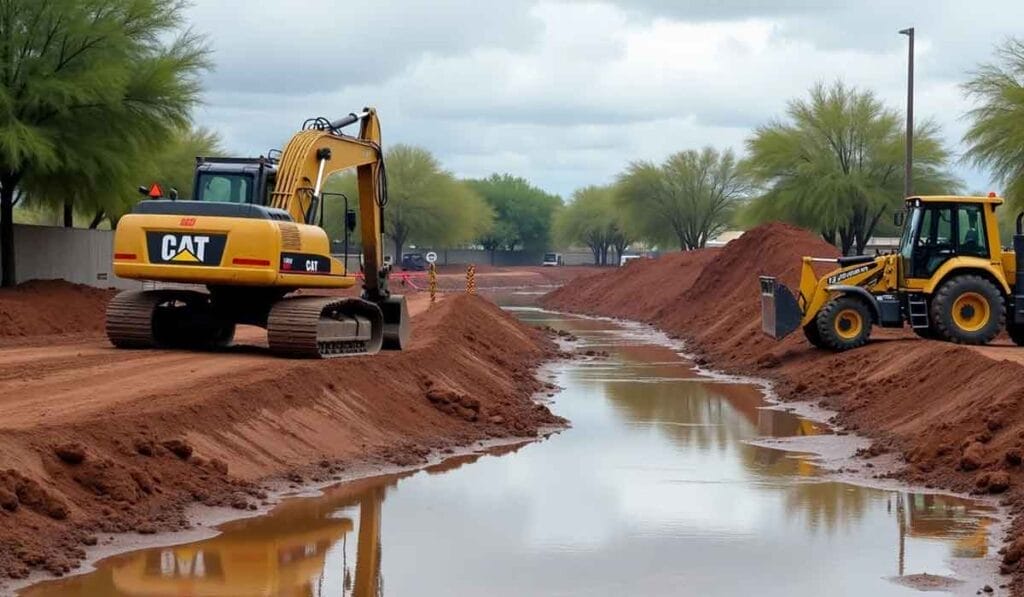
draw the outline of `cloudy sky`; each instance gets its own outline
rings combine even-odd
[[[994,45],[1012,35],[1024,35],[1024,0],[699,1],[609,0],[605,2],[529,0],[307,0],[259,3],[240,0],[197,0],[190,14],[195,29],[210,35],[216,69],[206,77],[205,103],[197,121],[219,132],[231,152],[256,155],[283,144],[307,116],[337,117],[369,104],[379,108],[385,145],[401,142],[429,147],[456,175],[474,177],[509,171],[564,197],[583,185],[609,182],[631,159],[661,159],[674,151],[707,145],[740,150],[754,127],[782,114],[789,99],[805,95],[812,83],[838,79],[875,91],[894,108],[905,108],[906,38],[896,32],[909,25],[917,27],[916,115],[938,121],[951,146],[959,153],[968,103],[958,86],[976,65],[991,58]],[[987,173],[961,164],[956,167],[970,190],[998,189]]]

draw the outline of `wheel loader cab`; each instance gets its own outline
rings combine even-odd
[[[995,264],[1000,262],[1000,246],[995,211],[997,203],[966,201],[961,198],[936,197],[924,199],[914,198],[907,201],[907,215],[899,246],[899,261],[900,287],[922,290],[930,286],[936,273],[950,260],[960,257],[985,260]]]

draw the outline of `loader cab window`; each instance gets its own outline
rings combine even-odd
[[[981,205],[931,204],[919,208],[921,214],[919,228],[915,231],[907,229],[914,235],[915,240],[910,257],[909,278],[929,278],[949,259],[958,255],[967,256],[988,257],[987,239],[983,214]]]
[[[960,205],[958,209],[957,229],[958,246],[957,255],[985,258],[989,257],[983,210],[983,206],[979,204]]]
[[[210,202],[241,203],[252,203],[252,197],[253,177],[246,174],[236,174],[209,172],[202,172],[198,174],[196,200]]]

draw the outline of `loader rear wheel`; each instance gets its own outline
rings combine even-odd
[[[814,322],[822,347],[836,351],[844,351],[864,345],[868,340],[873,322],[871,312],[864,302],[856,298],[848,296],[841,296],[829,302],[818,312]]]
[[[944,282],[932,299],[931,318],[938,338],[960,344],[987,344],[998,334],[1005,320],[1005,312],[1003,296],[993,283],[986,279],[975,275],[961,275]]]
[[[1019,346],[1024,346],[1024,326],[1013,324],[1007,324],[1007,332],[1012,341]]]

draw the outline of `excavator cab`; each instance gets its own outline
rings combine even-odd
[[[197,157],[192,196],[195,201],[254,204],[264,206],[269,205],[276,178],[277,168],[276,161],[261,156],[257,158],[241,158]]]

